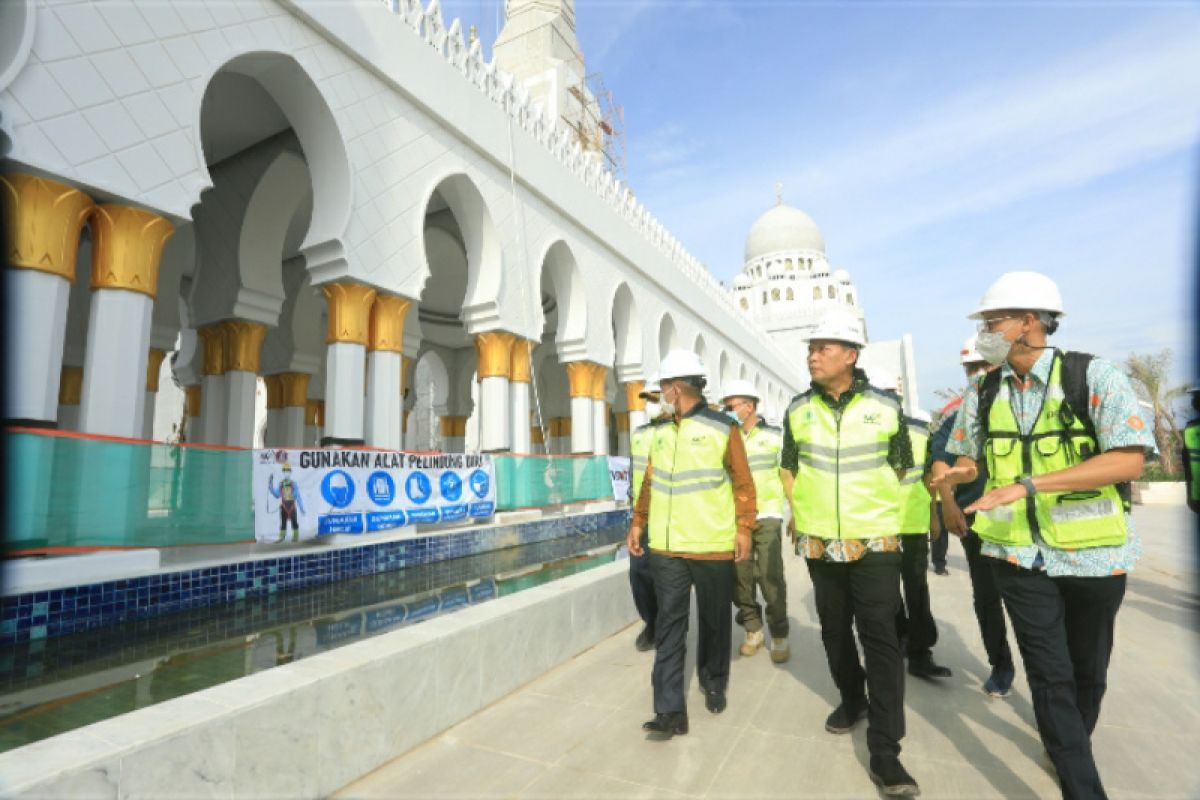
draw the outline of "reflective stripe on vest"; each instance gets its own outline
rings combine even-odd
[[[771,516],[783,518],[785,493],[779,473],[779,460],[782,447],[782,432],[778,428],[760,425],[742,433],[749,464],[756,490],[758,517]]]
[[[852,398],[839,414],[822,399],[812,394],[802,395],[789,409],[785,419],[797,448],[798,464],[791,503],[797,531],[825,539],[866,539],[899,534],[899,482],[887,459],[890,441],[903,424],[899,404],[892,397],[869,388]]]
[[[929,529],[931,497],[923,481],[923,469],[928,451],[929,435],[928,426],[919,420],[906,419],[912,447],[914,467],[907,471],[901,481],[900,495],[901,511],[900,532],[908,534],[927,534]]]
[[[630,438],[631,462],[631,488],[632,500],[635,505],[640,494],[653,438],[653,424],[644,424],[633,431]]]
[[[1082,462],[1086,456],[1100,453],[1098,444],[1078,419],[1072,419],[1068,427],[1060,417],[1065,395],[1061,381],[1062,354],[1055,352],[1044,402],[1033,428],[1028,435],[1021,434],[1011,403],[1011,381],[1006,380],[1001,383],[988,415],[984,457],[988,460],[988,490],[1011,484],[1020,477],[1032,477],[1062,470]],[[1033,497],[990,511],[977,513],[974,528],[982,539],[1004,545],[1017,546],[1032,544],[1034,531],[1049,546],[1068,550],[1124,544],[1127,537],[1127,525],[1122,501],[1116,486],[1110,485],[1096,490],[1073,492],[1039,492]]]
[[[732,428],[730,422],[718,420],[705,411],[683,418],[678,425],[672,422],[654,426],[650,452],[651,488],[649,519],[649,545],[654,550],[684,553],[732,552],[736,533],[735,507],[732,484],[723,465]]]

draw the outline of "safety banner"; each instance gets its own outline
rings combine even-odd
[[[410,524],[427,524],[491,517],[496,505],[494,466],[490,455],[462,454],[420,454],[358,450],[256,449],[253,469],[255,537],[260,542],[297,541],[330,534],[360,534],[397,528]]]
[[[627,457],[608,456],[608,463],[614,498],[619,501],[628,500],[631,496],[630,490],[631,476],[631,460]]]

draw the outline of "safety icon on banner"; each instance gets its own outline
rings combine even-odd
[[[321,484],[321,491],[324,498],[329,505],[335,508],[344,508],[350,505],[353,500],[355,492],[353,479],[344,470],[333,470],[326,475]]]
[[[469,480],[471,488],[475,495],[481,499],[487,496],[490,488],[490,482],[487,473],[483,470],[475,470],[470,476]]]
[[[425,474],[418,472],[411,473],[405,483],[405,490],[408,497],[413,503],[422,504],[428,501],[432,494],[432,485],[429,479]]]
[[[367,478],[367,491],[372,501],[379,506],[390,506],[395,498],[395,484],[392,478],[386,471],[375,471]]]
[[[461,498],[463,485],[460,477],[455,472],[447,471],[442,474],[440,478],[440,488],[443,499],[450,502],[456,502]]]

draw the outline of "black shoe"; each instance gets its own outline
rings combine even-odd
[[[896,756],[880,756],[872,755],[870,759],[869,774],[872,780],[881,787],[884,794],[890,796],[918,796],[920,792],[917,782],[906,771]]]
[[[636,639],[635,644],[636,649],[643,652],[651,650],[655,648],[655,633],[652,626],[646,625]]]
[[[718,714],[724,711],[727,706],[726,692],[713,690],[705,692],[705,703],[707,710],[714,714]]]
[[[654,735],[656,739],[668,739],[675,735],[686,735],[688,731],[688,720],[686,712],[677,712],[673,713],[662,713],[656,714],[655,718],[644,723],[642,729]]]
[[[945,576],[949,574],[948,569],[944,565],[940,565],[935,567],[934,571],[936,575]]]
[[[952,672],[949,668],[936,664],[930,655],[926,655],[915,658],[910,658],[908,664],[908,670],[909,674],[919,677],[926,678],[948,678],[952,676]]]
[[[827,732],[835,734],[845,734],[850,732],[857,722],[867,716],[867,705],[865,701],[855,709],[857,710],[849,710],[845,703],[840,704],[829,716],[824,724]]]

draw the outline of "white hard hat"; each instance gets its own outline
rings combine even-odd
[[[960,364],[964,365],[970,363],[982,362],[986,360],[979,354],[977,347],[977,335],[973,335],[966,340],[960,352]]]
[[[724,387],[724,391],[721,397],[722,401],[732,397],[746,397],[754,399],[756,402],[760,400],[760,393],[752,383],[746,380],[737,379],[732,381]]]
[[[1060,317],[1065,316],[1060,292],[1054,281],[1046,276],[1039,273],[1028,271],[1006,272],[987,289],[975,311],[969,315],[969,319],[982,319],[985,312],[1011,309],[1050,312]]]
[[[657,377],[659,384],[663,381],[689,377],[702,377],[706,376],[706,370],[698,355],[691,351],[685,350],[675,350],[668,353],[662,360]]]
[[[878,388],[882,388],[891,391],[896,391],[900,381],[897,375],[888,370],[880,368],[869,369],[868,376],[870,383]]]
[[[829,311],[819,321],[810,338],[817,340],[832,340],[846,343],[859,347],[865,346],[866,342],[860,321],[856,316],[842,311]]]

